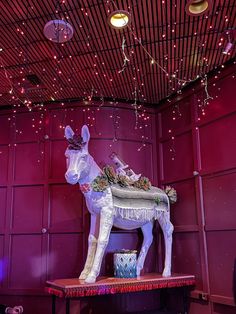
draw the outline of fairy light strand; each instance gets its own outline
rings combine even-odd
[[[13,84],[8,74],[8,72],[5,65],[3,60],[1,56],[0,59],[1,66],[0,66],[3,69],[5,77],[8,83],[10,88],[9,93],[11,96],[12,94],[12,99],[15,100],[19,101],[22,105],[27,107],[29,110],[30,111],[32,110],[31,105],[31,101],[30,101],[26,99],[24,101],[20,98],[18,97],[17,93],[14,88]]]
[[[209,95],[208,88],[208,79],[206,73],[203,79],[204,81],[204,88],[206,96],[206,98],[204,98],[204,105],[207,105],[209,100],[212,99],[213,99],[213,97]]]
[[[122,52],[124,60],[123,61],[122,69],[117,72],[119,73],[123,72],[126,68],[127,66],[127,62],[131,61],[129,60],[131,59],[128,59],[126,54],[125,51],[125,41],[126,41],[124,36],[123,35],[122,44]]]
[[[167,77],[171,77],[179,82],[186,83],[186,80],[181,79],[174,75],[171,76],[159,63],[144,46],[142,43],[141,38],[138,39],[137,35],[136,34],[132,29],[130,25],[127,25],[127,29],[128,28],[130,32],[133,36],[135,40],[140,46],[148,56],[153,64],[155,64],[165,73]],[[119,10],[118,6],[115,4],[114,0],[111,0],[113,4],[117,11],[118,10]]]
[[[134,95],[134,102],[132,106],[134,107],[135,113],[135,130],[137,130],[138,126],[138,115],[137,100],[137,86],[135,86]]]

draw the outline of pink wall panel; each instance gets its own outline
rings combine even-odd
[[[209,87],[209,94],[214,97],[214,99],[210,101],[210,105],[205,108],[205,110],[206,114],[204,116],[200,115],[201,121],[204,121],[213,120],[229,113],[235,111],[236,103],[234,92],[234,87],[236,83],[236,80],[232,78],[232,75],[229,75],[229,76],[217,81],[214,81],[215,86],[214,87],[212,83]],[[201,96],[200,99],[202,98]]]
[[[209,302],[206,302],[198,300],[192,299],[190,305],[189,309],[189,313],[194,314],[209,314],[211,309],[211,306]]]
[[[154,136],[155,131],[154,126],[153,119],[153,115],[149,114],[150,115],[146,114],[143,115],[149,118],[146,120],[144,120],[144,117],[138,117],[137,122],[137,129],[135,128],[136,124],[136,121],[135,112],[130,110],[125,110],[121,111],[121,109],[119,114],[120,118],[117,125],[120,126],[117,130],[117,136],[124,139],[124,138],[132,140],[138,140],[136,139],[142,140],[143,136],[145,138],[152,139]],[[129,124],[129,128],[123,126],[128,126]]]
[[[196,205],[195,196],[195,184],[194,179],[188,179],[190,180],[182,181],[171,185],[178,191],[178,200],[176,204],[172,205],[171,206],[171,219],[172,223],[176,226],[195,226],[198,224],[197,219]]]
[[[113,138],[115,137],[123,139],[136,140],[142,140],[143,135],[146,138],[151,139],[153,136],[154,117],[155,118],[154,114],[145,113],[144,116],[138,116],[137,130],[135,127],[136,123],[136,119],[135,112],[128,107],[126,103],[126,109],[122,109],[118,107],[108,107],[106,108],[102,107],[97,109],[91,109],[92,112],[86,111],[85,117],[85,121],[90,122],[89,118],[95,118],[94,124],[90,129],[91,136],[97,138],[97,137],[104,138]],[[127,124],[130,128],[126,128]]]
[[[182,179],[186,177],[192,176],[193,170],[193,161],[192,142],[191,133],[189,132],[178,136],[176,136],[174,142],[171,140],[167,141],[162,144],[163,150],[163,161],[164,181],[172,181],[178,179]],[[173,154],[173,148],[176,151]]]
[[[173,239],[173,259],[172,257],[173,262],[172,271],[178,273],[195,274],[197,283],[196,284],[196,288],[200,290],[202,289],[202,281],[200,252],[198,233],[193,232],[189,233],[182,232],[180,233],[175,233]]]
[[[231,168],[236,166],[235,150],[236,144],[235,128],[236,114],[231,115],[215,121],[200,128],[200,143],[201,147],[202,169],[205,171],[218,170],[222,170]]]
[[[45,278],[52,279],[63,277],[76,277],[82,269],[87,245],[88,215],[78,185],[72,186],[66,183],[64,176],[66,165],[64,154],[67,144],[64,138],[64,126],[68,124],[79,131],[84,122],[92,123],[91,134],[90,151],[100,166],[110,162],[109,156],[114,150],[137,172],[156,180],[158,170],[156,158],[156,125],[153,116],[150,112],[150,120],[143,120],[139,117],[139,124],[142,128],[134,129],[136,115],[127,107],[122,109],[119,105],[111,107],[90,108],[84,105],[71,103],[69,108],[48,109],[43,115],[39,112],[21,113],[9,121],[7,116],[0,116],[0,171],[0,216],[4,215],[6,206],[12,207],[12,218],[8,211],[4,219],[0,219],[0,277],[2,257],[5,253],[3,264],[9,262],[9,278],[5,278],[4,287],[10,295],[13,289],[32,289],[44,288]],[[235,82],[229,76],[210,89],[210,95],[220,88],[219,97],[214,99],[206,109],[206,115],[201,117],[201,121],[195,121],[191,114],[196,106],[196,97],[204,95],[204,90],[198,95],[189,93],[187,97],[168,107],[163,107],[160,112],[161,118],[160,151],[160,181],[162,185],[171,184],[177,189],[179,202],[171,208],[171,219],[175,226],[173,249],[173,272],[196,274],[197,280],[195,299],[203,292],[209,294],[210,299],[209,303],[198,300],[191,301],[190,314],[232,314],[232,308],[222,304],[217,306],[214,296],[218,297],[218,302],[232,302],[232,292],[233,270],[235,259],[234,249],[236,245],[234,210],[235,175],[236,160],[235,155],[236,140],[235,133],[235,101],[233,95]],[[102,267],[102,274],[113,274],[112,257],[115,250],[125,248],[140,248],[142,237],[140,232],[121,232],[113,229]],[[148,256],[145,266],[146,272],[158,269],[160,247],[155,239]],[[4,203],[7,183],[13,192],[8,194],[8,204]],[[168,140],[170,128],[175,139]],[[49,232],[44,234],[41,229],[50,226]],[[200,175],[193,178],[193,170],[199,171]],[[200,144],[198,140],[196,127],[199,128]],[[202,163],[203,175],[197,166]],[[143,135],[147,141],[143,147]],[[7,249],[2,250],[10,246],[10,255]],[[44,306],[42,312],[46,313]],[[217,175],[210,172],[216,171]],[[48,139],[43,136],[48,135]]]
[[[95,109],[91,111],[86,111],[85,117],[85,121],[90,122],[88,118],[90,116],[95,118],[94,126],[90,127],[91,132],[90,132],[92,137],[104,139],[102,138],[113,138],[115,135],[115,125],[116,127],[117,126],[121,123],[121,119],[117,119],[117,121],[114,120],[117,113],[122,115],[122,119],[125,114],[120,113],[120,109],[118,108],[111,108],[107,107],[109,108],[98,108],[98,110]],[[119,123],[116,125],[116,122]],[[125,110],[126,114],[127,110]]]
[[[28,113],[23,113],[16,115],[15,122],[16,125],[15,128],[16,131],[14,132],[15,136],[15,139],[17,142],[21,142],[38,141],[40,137],[41,141],[43,139],[44,125],[44,113],[26,112]]]
[[[109,156],[112,152],[116,152],[136,173],[142,173],[142,175],[149,177],[152,181],[154,176],[153,169],[153,156],[152,145],[148,144],[139,151],[137,150],[143,145],[140,142],[126,141],[121,140],[114,142],[110,140],[97,140],[99,139],[93,140],[93,138],[90,142],[89,150],[91,155],[92,155],[101,168],[106,164],[114,165]]]
[[[3,282],[5,278],[6,275],[5,266],[4,251],[4,236],[0,235],[0,289],[3,285]]]
[[[221,229],[228,228],[232,228],[236,229],[236,213],[235,209],[236,189],[236,173],[231,173],[229,174],[224,174],[218,175],[211,177],[207,177],[203,178],[203,185],[204,201],[206,224],[206,228],[217,228]]]
[[[26,186],[14,187],[13,192],[12,218],[11,226],[14,232],[41,232],[43,225],[43,215],[44,193],[43,186],[34,186]]]
[[[70,234],[63,233],[65,234],[51,234],[49,239],[50,243],[50,247],[48,261],[48,268],[49,274],[48,279],[63,278],[70,278],[77,277],[82,270],[83,264],[83,239],[82,234],[78,234],[74,233]]]
[[[191,100],[190,98],[186,98],[181,101],[182,102],[177,102],[172,105],[169,106],[162,111],[161,112],[161,128],[162,132],[161,136],[165,137],[169,135],[169,130],[170,130],[175,133],[175,132],[184,128],[185,127],[190,126],[191,122],[191,108],[190,104]]]
[[[66,108],[59,110],[50,110],[50,113],[46,121],[46,125],[49,130],[49,134],[50,138],[55,139],[63,139],[64,137],[64,128],[66,125],[70,125],[74,131],[79,132],[80,134],[80,129],[83,124],[83,120],[84,116],[83,108],[81,107],[79,108],[74,107],[70,108]]]
[[[0,233],[4,233],[5,225],[6,208],[6,203],[7,189],[5,188],[0,188],[0,218],[1,216],[0,221]]]
[[[114,253],[123,249],[133,250],[137,250],[139,252],[142,242],[143,238],[142,234],[139,229],[139,231],[125,232],[120,231],[112,232],[111,234],[108,245],[106,249],[106,256],[103,261],[101,271],[102,274],[107,274],[112,276],[114,274],[113,265],[113,255]],[[148,253],[142,273],[145,273],[157,271],[158,267],[158,251],[157,238],[154,238],[151,246]],[[154,236],[157,236],[154,231]]]
[[[109,241],[108,245],[106,249],[106,256],[103,261],[101,269],[101,273],[104,275],[105,274],[109,274],[111,277],[114,273],[113,266],[113,256],[114,252],[124,249],[137,250],[141,243],[140,242],[141,238],[138,234],[137,232],[126,232],[122,233],[118,232],[112,232]]]
[[[44,176],[44,147],[42,143],[38,144],[39,143],[28,143],[24,144],[17,144],[15,148],[15,172],[14,176],[15,182],[24,183],[34,183],[43,180]]]
[[[66,170],[66,163],[65,152],[67,145],[66,139],[62,141],[53,141],[49,144],[51,144],[51,156],[50,161],[49,178],[52,179],[59,179],[65,181],[65,177],[64,177]]]
[[[213,312],[211,313],[216,314],[235,314],[235,307],[232,306],[228,306],[223,304],[214,304],[213,307]]]
[[[9,151],[9,147],[7,146],[0,146],[0,174],[1,172],[0,179],[0,185],[3,184],[3,185],[6,184],[8,176],[8,165]]]
[[[79,189],[79,185],[72,186],[68,184],[61,185],[51,185],[49,190],[50,196],[50,231],[54,231],[58,230],[63,231],[80,232],[83,228],[83,205],[82,194]]]
[[[235,256],[236,240],[236,229],[231,231],[213,231],[207,233],[208,254],[209,264],[209,269],[211,289],[211,294],[214,294],[227,297],[233,298],[233,269],[234,269],[236,254]]]
[[[44,286],[44,282],[42,282],[42,278],[44,275],[41,256],[42,256],[42,239],[40,235],[26,235],[11,235],[11,253],[9,263],[10,261],[9,287],[16,289],[32,289],[42,287]]]
[[[193,273],[197,278],[196,290],[192,294],[190,309],[190,314],[197,314],[201,313],[210,314],[217,313],[230,314],[235,312],[235,308],[228,306],[233,304],[233,272],[235,272],[235,254],[234,250],[235,244],[236,218],[235,213],[236,183],[236,176],[235,172],[236,166],[235,152],[236,142],[236,104],[234,95],[235,81],[232,77],[235,71],[235,64],[230,72],[230,66],[225,76],[220,80],[213,80],[208,82],[208,90],[210,95],[214,97],[204,109],[206,115],[203,115],[201,105],[206,96],[206,90],[200,86],[188,91],[189,106],[186,113],[185,121],[181,124],[181,118],[174,120],[173,108],[175,104],[185,105],[186,97],[179,101],[180,96],[176,96],[175,103],[170,107],[167,102],[159,111],[162,121],[162,129],[159,136],[161,158],[160,163],[160,169],[163,174],[161,181],[162,185],[167,183],[176,188],[178,195],[178,202],[171,209],[171,218],[175,228],[173,248],[173,267],[174,271]],[[209,303],[195,300],[201,297],[201,290],[204,296],[209,296]],[[173,142],[166,139],[172,136],[176,137]],[[191,117],[190,112],[199,114]]]
[[[4,115],[0,116],[0,144],[9,144],[10,140],[10,128],[11,118],[7,115]]]

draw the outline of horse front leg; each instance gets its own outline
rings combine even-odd
[[[149,222],[147,223],[141,227],[143,234],[143,241],[142,245],[137,262],[137,276],[140,276],[140,273],[143,268],[146,257],[147,254],[151,244],[152,244],[153,239],[153,235],[152,231],[153,227],[153,222]]]
[[[85,280],[86,283],[93,283],[97,280],[96,279],[99,274],[103,257],[108,243],[111,230],[113,223],[114,215],[113,217],[113,212],[112,208],[107,208],[102,209],[100,215],[100,220],[99,237],[98,237],[96,253],[94,259],[92,268],[89,274]]]
[[[158,218],[158,220],[164,235],[165,247],[165,262],[164,269],[162,275],[164,277],[172,276],[171,275],[171,266],[172,246],[172,236],[174,228],[171,222],[170,221],[170,216],[169,212],[163,212]]]
[[[90,228],[90,230],[88,240],[88,247],[87,256],[83,271],[81,273],[79,277],[80,280],[82,280],[86,279],[88,275],[91,270],[93,263],[95,255],[97,244],[98,228],[99,220],[97,215],[91,215]]]

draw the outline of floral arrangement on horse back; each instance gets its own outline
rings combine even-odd
[[[106,190],[110,185],[117,184],[121,186],[122,187],[132,187],[140,189],[146,191],[150,190],[152,185],[151,184],[150,180],[146,177],[142,176],[140,176],[138,180],[134,181],[127,175],[125,175],[117,174],[113,167],[109,165],[106,165],[103,169],[102,173],[93,180],[92,185],[93,190],[97,192],[102,192]],[[176,203],[177,199],[177,194],[176,190],[172,187],[170,186],[166,186],[164,190],[167,195],[169,199],[171,204],[172,204]]]
[[[101,192],[105,190],[110,185],[114,184],[118,184],[122,187],[134,187],[145,190],[146,191],[150,189],[151,187],[151,183],[148,178],[142,176],[136,181],[130,180],[129,176],[125,175],[117,174],[112,166],[108,165],[106,165],[103,169],[102,173],[94,179],[92,183],[92,187],[94,191]]]

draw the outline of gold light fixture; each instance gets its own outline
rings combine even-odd
[[[187,14],[193,16],[197,16],[205,14],[208,11],[212,8],[212,0],[190,0],[186,5],[185,9]]]
[[[128,26],[128,25],[130,21],[130,17],[128,12],[123,10],[119,10],[111,13],[108,18],[108,22],[111,27],[115,29],[122,29]]]

